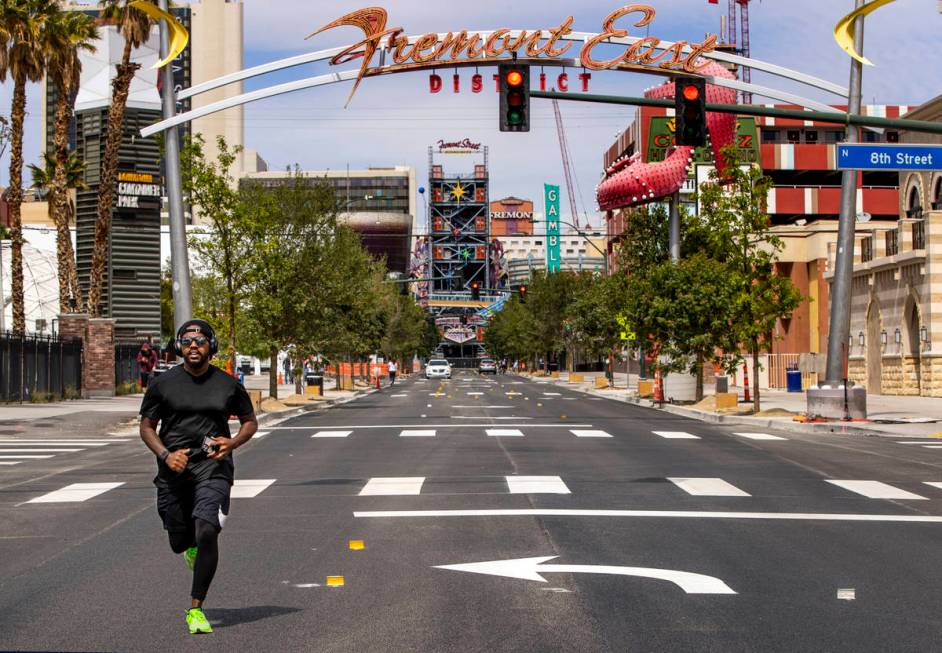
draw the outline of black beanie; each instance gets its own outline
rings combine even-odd
[[[181,338],[187,331],[194,331],[204,335],[211,340],[215,338],[215,333],[213,328],[207,321],[200,319],[190,319],[183,324],[177,332],[177,339]]]

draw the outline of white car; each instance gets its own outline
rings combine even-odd
[[[444,359],[432,359],[426,364],[425,373],[426,379],[441,378],[450,379],[452,371],[450,363]]]

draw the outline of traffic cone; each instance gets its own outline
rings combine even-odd
[[[659,403],[664,401],[663,387],[662,383],[662,379],[659,370],[655,370],[654,386],[653,393],[653,400]]]
[[[748,366],[744,361],[744,402],[748,403],[751,399],[750,398],[749,379],[748,372]]]

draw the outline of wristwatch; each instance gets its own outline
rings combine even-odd
[[[165,449],[157,456],[159,460],[159,461],[163,463],[167,458],[170,454],[169,450]]]

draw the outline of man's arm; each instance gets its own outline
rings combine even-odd
[[[234,438],[216,437],[213,440],[218,447],[216,451],[207,456],[212,459],[218,460],[223,458],[252,438],[258,429],[258,424],[256,416],[253,412],[248,415],[239,416],[240,428],[237,434]]]
[[[172,470],[179,473],[185,468],[188,458],[189,449],[183,449],[175,451],[164,456],[167,451],[159,437],[156,430],[159,421],[142,416],[139,429],[141,439],[152,452],[159,458],[163,457],[163,462]]]

